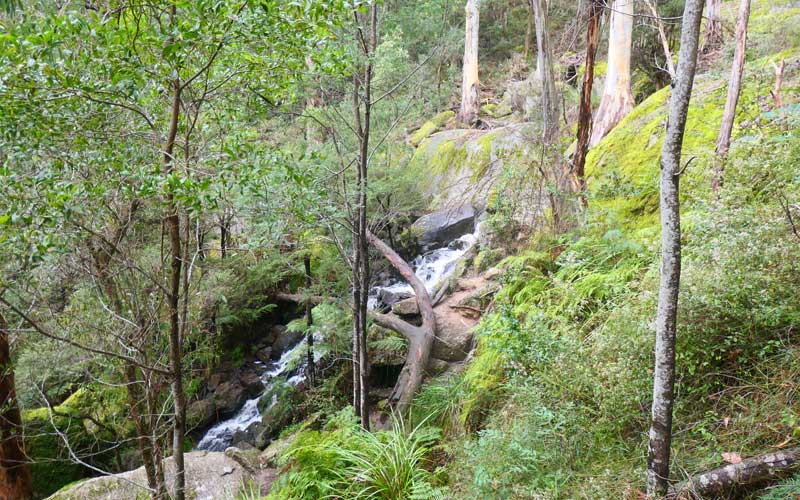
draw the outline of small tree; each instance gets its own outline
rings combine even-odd
[[[656,337],[651,426],[649,436],[647,477],[647,494],[652,497],[666,495],[668,487],[675,376],[675,340],[681,264],[681,234],[679,188],[681,153],[684,133],[696,68],[703,0],[687,0],[683,18],[680,50],[674,88],[669,103],[669,118],[661,155],[660,205],[661,209],[662,251],[658,305],[656,320]]]

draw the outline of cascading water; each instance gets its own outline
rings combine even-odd
[[[247,400],[239,411],[231,418],[216,424],[207,431],[198,444],[197,448],[201,450],[216,451],[222,451],[231,445],[236,433],[245,432],[261,422],[262,416],[258,408],[259,402],[272,388],[277,379],[286,378],[287,383],[296,386],[305,380],[307,344],[305,336],[301,341],[285,352],[278,361],[272,363],[271,367],[260,376],[265,388],[261,395],[255,398]],[[314,333],[315,346],[322,342],[322,336],[318,333]],[[316,363],[321,357],[321,352],[315,349],[314,356]],[[293,370],[292,366],[296,360],[303,360],[298,368]],[[274,396],[267,408],[274,406],[278,402]]]
[[[410,263],[416,274],[424,284],[429,293],[433,293],[436,287],[442,280],[447,278],[455,271],[457,262],[477,241],[477,232],[466,234],[450,242],[447,246],[432,250],[413,259]],[[384,286],[376,286],[371,289],[368,300],[368,307],[371,311],[377,308],[381,300],[381,295],[387,293],[402,297],[415,295],[412,287],[404,281],[399,280]]]

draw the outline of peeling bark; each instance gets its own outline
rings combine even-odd
[[[668,498],[672,499],[687,498],[704,498],[733,490],[737,488],[754,486],[767,481],[788,477],[800,471],[800,448],[794,448],[745,459],[737,464],[730,464],[692,476],[686,481],[679,484],[670,491]]]
[[[603,6],[596,0],[588,0],[590,4],[586,43],[585,69],[582,87],[577,128],[577,141],[572,170],[574,190],[581,194],[585,189],[585,182],[584,175],[586,155],[588,151],[590,132],[592,124],[591,99],[594,76],[595,57],[599,38],[599,25],[603,10]],[[585,207],[585,196],[581,200]]]
[[[723,39],[723,35],[722,24],[720,14],[721,4],[721,0],[708,0],[707,4],[706,25],[704,33],[704,38],[702,48],[702,53],[706,54],[713,51],[722,45]]]
[[[547,18],[547,2],[543,0],[530,0],[534,15],[537,44],[537,71],[536,75],[542,85],[542,106],[544,114],[544,138],[547,145],[551,145],[558,134],[559,109],[557,99],[552,57],[552,50],[550,46]]]
[[[660,204],[661,213],[662,251],[659,294],[656,321],[656,336],[651,429],[649,433],[647,479],[647,496],[662,496],[667,493],[668,484],[674,398],[675,368],[675,339],[681,264],[681,241],[679,182],[682,144],[696,67],[703,0],[687,0],[683,17],[680,50],[674,88],[670,99],[668,123],[661,154]]]
[[[382,254],[413,288],[422,320],[422,325],[418,327],[410,324],[392,315],[377,314],[373,316],[377,324],[395,331],[406,337],[409,342],[409,346],[405,364],[390,397],[390,402],[394,403],[397,411],[401,414],[407,410],[416,391],[422,381],[428,362],[433,343],[435,332],[435,317],[431,299],[423,283],[416,275],[411,267],[391,248],[370,232],[368,238],[371,244]]]
[[[632,43],[634,0],[614,0],[611,13],[608,58],[607,70],[601,102],[594,115],[591,138],[589,146],[594,146],[628,114],[634,108],[634,100],[631,89],[631,76],[630,72]]]
[[[750,0],[741,0],[736,25],[736,43],[727,97],[720,130],[715,149],[716,156],[712,168],[712,192],[718,192],[722,184],[725,158],[729,150],[736,109],[738,103],[745,60],[747,28],[750,12]]]
[[[779,63],[772,62],[773,67],[775,72],[775,81],[774,88],[771,93],[775,102],[775,107],[779,108],[783,106],[782,94],[781,89],[782,89],[783,77],[786,61],[782,59]]]

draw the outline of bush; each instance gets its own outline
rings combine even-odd
[[[399,419],[394,421],[392,430],[370,433],[360,427],[351,408],[347,408],[335,416],[322,431],[309,431],[301,433],[281,458],[289,470],[279,478],[268,498],[272,500],[316,500],[322,498],[338,498],[344,500],[431,500],[448,498],[445,490],[435,486],[435,475],[429,471],[429,452],[441,433],[438,429],[420,425],[408,431]]]

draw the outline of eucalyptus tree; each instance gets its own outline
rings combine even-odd
[[[480,100],[479,64],[478,59],[480,16],[480,0],[467,0],[465,7],[465,20],[464,51],[462,75],[461,100],[460,110],[458,116],[459,122],[468,126],[473,126],[478,119]]]
[[[253,126],[244,106],[254,89],[282,94],[303,67],[306,53],[328,40],[328,24],[341,3],[295,2],[288,6],[279,1],[187,2],[177,1],[111,2],[102,10],[80,6],[45,15],[28,13],[2,37],[0,96],[3,102],[3,195],[16,251],[4,267],[8,270],[29,267],[29,262],[72,263],[97,290],[97,304],[112,314],[110,324],[95,325],[110,335],[96,344],[56,335],[23,303],[36,304],[36,298],[5,279],[14,296],[2,301],[40,333],[73,344],[121,363],[151,497],[164,499],[167,495],[161,460],[164,450],[171,448],[176,467],[174,498],[184,499],[185,371],[186,340],[196,329],[192,319],[197,245],[192,246],[192,221],[215,203],[213,186],[220,170],[248,168],[228,152],[226,138],[238,126]],[[172,390],[167,398],[158,379],[168,382]],[[171,423],[169,434],[162,429],[165,419]],[[159,405],[169,404],[171,411],[159,411]],[[54,258],[54,248],[64,257]]]

